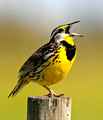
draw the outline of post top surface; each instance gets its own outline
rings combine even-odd
[[[28,99],[72,99],[69,97],[54,97],[42,96],[29,96]]]

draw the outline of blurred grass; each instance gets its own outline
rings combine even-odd
[[[66,78],[57,84],[50,86],[55,92],[59,93],[63,93],[66,95],[64,96],[72,97],[73,104],[72,105],[72,120],[94,120],[103,119],[102,113],[103,109],[103,79],[102,75],[103,57],[103,39],[102,32],[101,28],[98,28],[99,31],[95,30],[90,31],[89,29],[80,31],[85,37],[83,38],[75,38],[75,42],[77,47],[78,52],[76,60],[70,72],[66,77]],[[0,63],[0,115],[0,119],[6,120],[7,119],[11,119],[9,120],[16,119],[14,120],[22,119],[22,120],[26,119],[27,107],[27,97],[30,96],[34,96],[43,95],[47,93],[47,91],[39,85],[30,83],[14,98],[12,99],[7,99],[7,97],[16,84],[17,80],[16,77],[18,76],[18,72],[23,63],[27,60],[28,57],[40,47],[44,44],[49,41],[49,33],[46,31],[40,31],[40,29],[36,28],[33,30],[24,26],[14,23],[10,23],[12,24],[0,25],[0,56],[1,54]]]

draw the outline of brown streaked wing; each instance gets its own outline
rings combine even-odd
[[[55,43],[48,43],[46,44],[37,50],[24,64],[21,68],[19,72],[19,76],[17,77],[20,77],[33,70],[34,69],[35,70],[37,68],[49,59],[50,59],[51,56],[53,56],[53,54],[49,54],[48,58],[47,58],[46,54],[47,55],[49,53],[53,53],[55,48],[57,48],[57,46],[55,46]],[[46,56],[46,58],[44,57]]]

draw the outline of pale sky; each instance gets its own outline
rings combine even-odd
[[[4,22],[9,20],[11,19],[15,20],[19,20],[25,23],[30,24],[37,24],[37,23],[41,25],[57,25],[57,23],[60,24],[71,22],[77,20],[85,21],[86,22],[90,25],[97,22],[99,24],[103,26],[102,21],[103,23],[103,0],[65,0],[0,0],[0,21]]]

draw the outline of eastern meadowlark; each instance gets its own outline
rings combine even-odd
[[[69,31],[72,25],[79,22],[80,21],[76,21],[72,23],[59,26],[52,31],[51,35],[50,42],[46,44],[37,50],[24,64],[21,68],[19,72],[19,79],[16,86],[15,87],[8,97],[9,98],[10,96],[14,96],[26,85],[30,82],[33,81],[36,83],[37,83],[45,88],[49,91],[49,94],[47,95],[58,97],[62,95],[62,94],[59,95],[55,94],[55,92],[47,87],[48,86],[58,82],[64,78],[66,76],[70,69],[76,57],[77,52],[76,49],[74,42],[73,43],[74,36],[77,36],[82,37],[82,35],[75,33],[70,33],[70,31]]]

